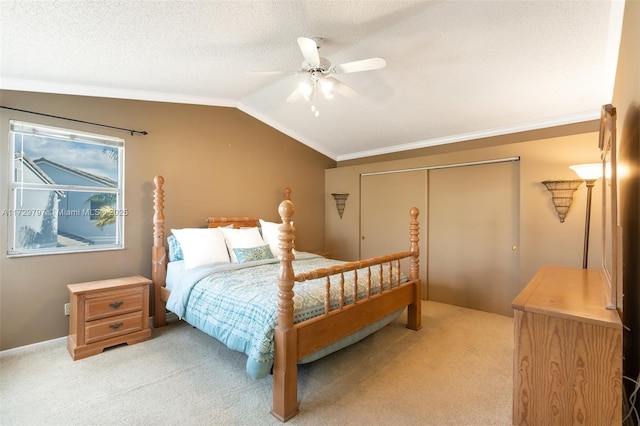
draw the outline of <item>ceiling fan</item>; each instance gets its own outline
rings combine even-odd
[[[312,103],[311,109],[315,116],[320,115],[315,105],[315,101],[319,95],[327,99],[332,99],[336,93],[349,98],[358,95],[357,91],[346,84],[333,77],[333,74],[342,74],[374,70],[383,68],[386,64],[385,60],[377,57],[350,62],[337,65],[333,65],[325,58],[319,57],[319,51],[323,38],[313,38],[299,37],[297,41],[304,58],[300,71],[267,71],[262,73],[291,73],[295,75],[305,75],[309,76],[291,93],[287,100],[290,104],[303,98]]]

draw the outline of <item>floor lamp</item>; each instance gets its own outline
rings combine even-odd
[[[584,241],[583,258],[583,269],[587,269],[588,259],[589,237],[591,209],[592,189],[596,180],[602,176],[602,163],[591,163],[587,164],[572,165],[570,167],[580,178],[584,180],[587,188],[586,214],[585,221]]]

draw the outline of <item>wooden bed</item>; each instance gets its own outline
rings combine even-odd
[[[338,341],[369,325],[407,307],[407,328],[418,331],[421,327],[421,288],[419,276],[419,249],[418,245],[419,225],[417,218],[419,212],[416,207],[410,210],[409,239],[409,251],[353,262],[347,262],[334,266],[296,274],[293,270],[295,229],[291,223],[295,208],[287,189],[285,199],[281,202],[278,209],[282,222],[279,228],[280,253],[273,253],[279,260],[278,275],[273,284],[278,286],[277,305],[277,324],[274,335],[273,386],[273,407],[270,414],[284,422],[298,414],[297,379],[297,367],[298,361],[313,353]],[[342,296],[338,307],[332,307],[325,298],[325,314],[294,324],[294,284],[302,285],[307,280],[326,279],[328,297],[331,277],[343,282],[346,274],[357,274],[358,270],[364,270],[360,278],[356,275],[357,283],[364,274],[367,282],[366,298],[347,303]],[[170,292],[166,287],[166,280],[168,257],[164,226],[164,177],[155,176],[152,263],[152,278],[154,285],[154,328],[166,325],[166,305]],[[386,265],[390,271],[393,267],[400,268],[401,259],[409,259],[409,278],[377,293],[371,291],[371,277],[378,269],[382,275],[382,265]],[[260,226],[256,217],[207,218],[208,227],[215,227],[232,225],[237,228]]]

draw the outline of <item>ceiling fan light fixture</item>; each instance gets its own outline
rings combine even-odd
[[[320,114],[315,105],[319,96],[329,100],[334,98],[336,94],[351,98],[358,95],[357,91],[332,76],[334,74],[354,73],[379,69],[386,66],[386,60],[377,57],[348,62],[337,65],[333,65],[325,58],[320,57],[318,51],[323,41],[320,37],[309,38],[305,37],[298,37],[297,42],[304,59],[298,71],[273,71],[261,72],[266,74],[283,73],[298,75],[307,75],[308,78],[301,82],[287,98],[287,103],[294,103],[303,98],[308,102],[312,102],[311,111],[316,117]]]
[[[305,99],[305,100],[310,101],[313,97],[315,90],[314,85],[311,80],[306,80],[302,82],[299,84],[298,89]]]
[[[320,80],[320,84],[321,90],[325,99],[333,99],[334,97],[334,87],[333,83],[329,80],[325,79],[321,79],[323,80]]]

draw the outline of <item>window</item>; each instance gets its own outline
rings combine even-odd
[[[11,121],[10,132],[11,158],[13,163],[9,207],[2,215],[8,218],[9,255],[28,255],[102,250],[123,248],[124,218],[128,213],[124,206],[124,139],[91,134],[15,121]]]

